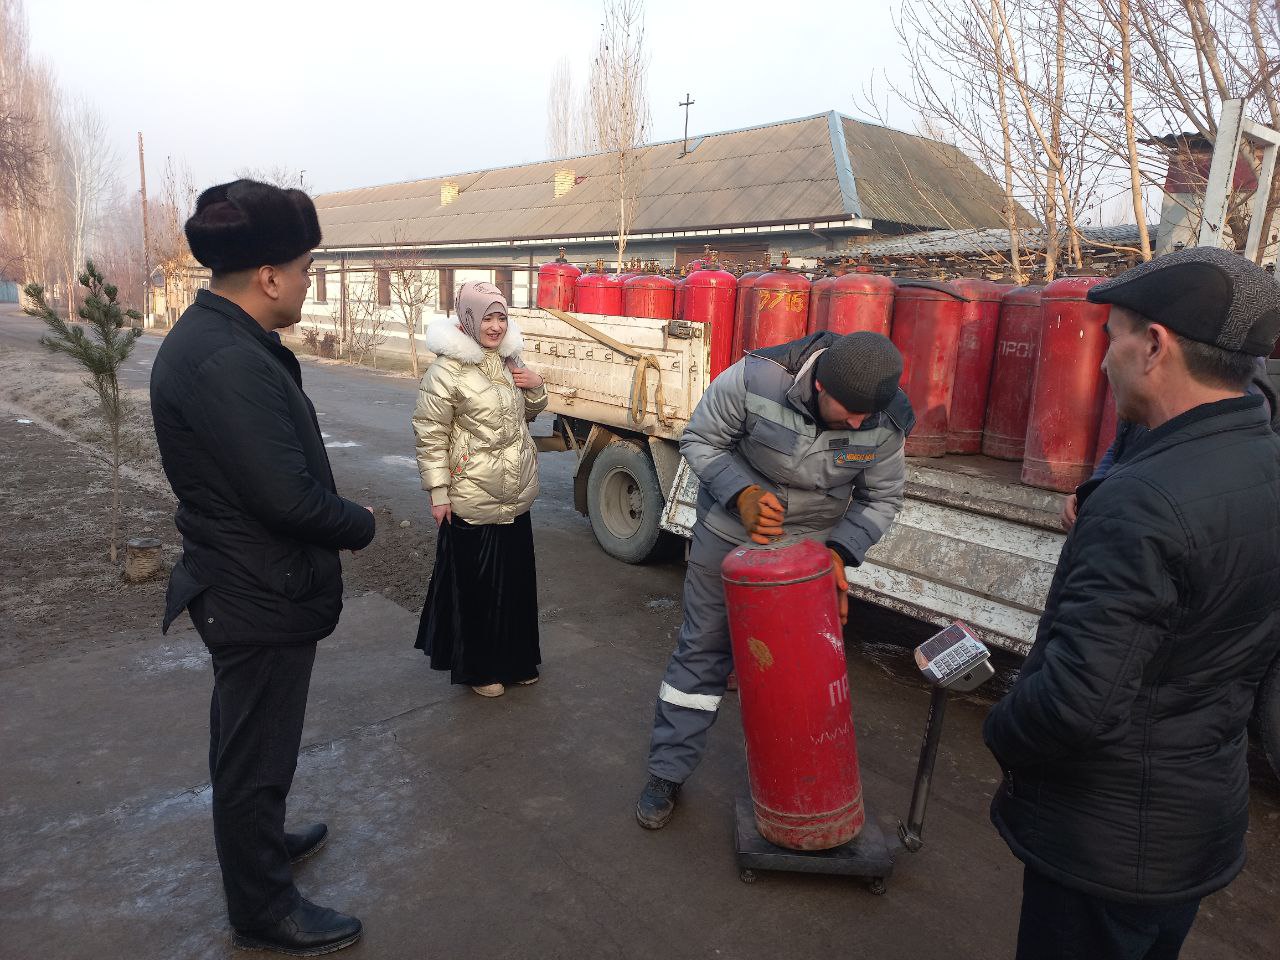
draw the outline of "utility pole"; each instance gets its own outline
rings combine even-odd
[[[692,101],[690,93],[686,92],[686,101],[677,104],[685,108],[684,136],[681,156],[688,155],[688,129],[689,107],[696,103]]]
[[[144,299],[143,304],[144,326],[151,321],[150,247],[149,240],[148,206],[145,173],[144,149],[142,132],[138,131],[138,148],[140,175],[143,240],[143,271],[144,275],[143,292]]]

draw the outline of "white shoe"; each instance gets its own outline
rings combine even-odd
[[[518,685],[532,685],[538,682],[540,678],[539,676],[533,676],[535,677],[526,680],[518,681]]]
[[[494,698],[502,696],[505,691],[503,684],[499,683],[485,685],[472,687],[473,691],[480,696],[488,698]]]

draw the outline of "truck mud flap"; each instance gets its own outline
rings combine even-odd
[[[693,526],[696,520],[696,506],[699,481],[685,459],[681,458],[660,519],[660,527],[668,532],[691,539]]]

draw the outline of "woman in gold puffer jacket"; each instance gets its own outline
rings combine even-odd
[[[416,643],[430,658],[432,668],[450,671],[452,682],[469,685],[483,696],[500,696],[508,683],[529,684],[537,681],[539,661],[535,562],[529,510],[539,490],[536,450],[527,425],[548,404],[544,381],[521,361],[522,337],[497,286],[483,282],[464,283],[456,295],[457,318],[443,318],[427,326],[427,347],[438,355],[423,376],[413,417],[418,463],[423,487],[430,492],[433,515],[438,525],[437,554]]]

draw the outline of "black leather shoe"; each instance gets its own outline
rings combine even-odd
[[[362,924],[358,919],[301,899],[298,905],[290,914],[271,926],[249,930],[233,930],[233,943],[237,948],[267,950],[294,956],[318,956],[338,951],[356,942],[362,934]]]
[[[319,851],[327,843],[328,833],[327,825],[320,823],[305,828],[299,832],[285,832],[285,844],[291,863],[295,864],[310,857]]]
[[[661,829],[670,819],[674,811],[681,785],[664,779],[655,775],[651,775],[640,796],[635,809],[637,819],[642,827],[652,830]]]

